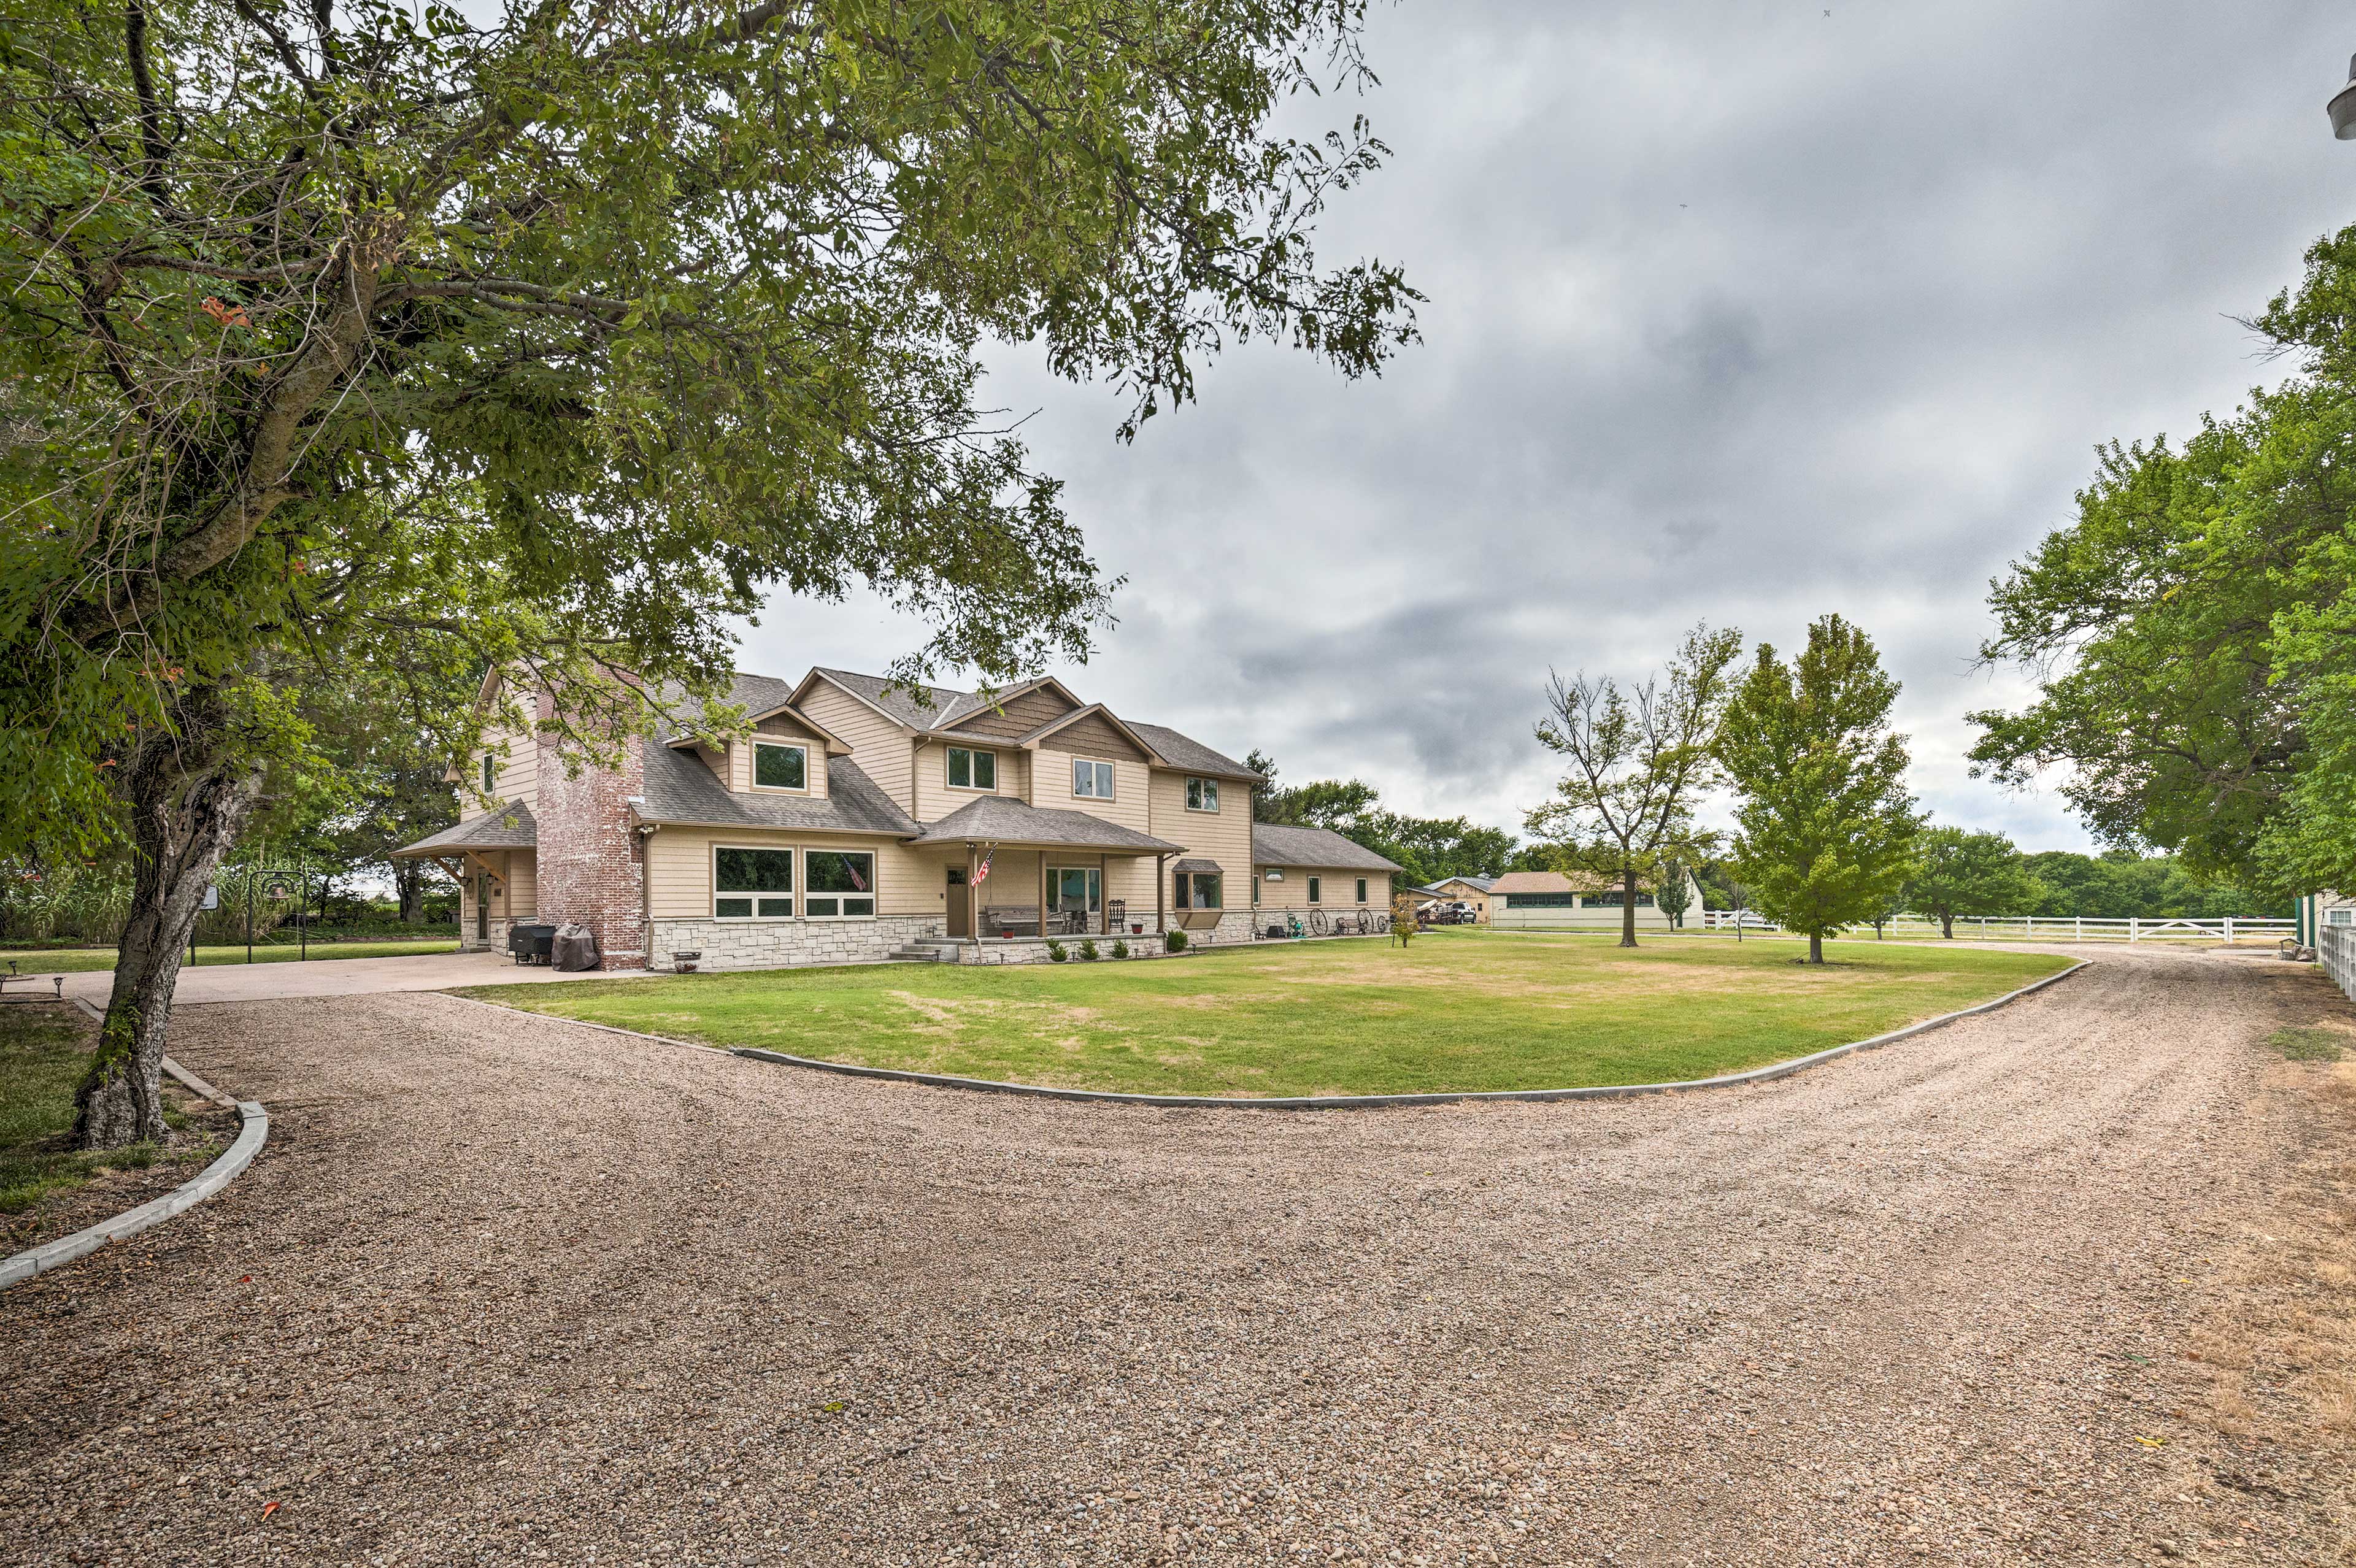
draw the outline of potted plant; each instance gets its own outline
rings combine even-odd
[[[1130,923],[1130,931],[1131,935],[1141,935],[1143,929],[1143,924],[1141,921]]]

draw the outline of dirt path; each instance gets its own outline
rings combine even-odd
[[[272,1148],[226,1198],[106,1258],[0,1296],[0,1560],[27,1562],[788,1563],[2282,1563],[2341,1561],[2346,1449],[2219,1435],[2192,1345],[2292,1173],[2346,1168],[2346,1125],[2288,1088],[2261,1040],[2343,1006],[2311,974],[2248,958],[2104,952],[2092,970],[2011,1009],[1762,1089],[1676,1100],[1296,1116],[1068,1107],[838,1079],[652,1045],[425,995],[191,1009],[176,1055],[273,1111]]]

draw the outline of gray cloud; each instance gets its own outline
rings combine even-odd
[[[2317,5],[1859,3],[1529,5],[1411,3],[1376,14],[1370,51],[1385,84],[1364,106],[1398,155],[1326,224],[1326,253],[1401,259],[1428,294],[1425,339],[1379,380],[1352,384],[1272,347],[1237,350],[1204,377],[1201,403],[1153,421],[1133,447],[1114,444],[1115,401],[1050,379],[1021,347],[998,352],[992,400],[1037,413],[1025,431],[1108,570],[1128,575],[1117,628],[1074,684],[1125,710],[1234,749],[1268,748],[1294,777],[1358,773],[1400,807],[1515,826],[1553,776],[1530,731],[1548,665],[1643,677],[1697,618],[1790,645],[1815,614],[1836,610],[1870,629],[1902,680],[1917,791],[1943,819],[2004,828],[2036,848],[2084,842],[2051,794],[2010,797],[1965,776],[1966,709],[2023,696],[2016,677],[1973,672],[1987,579],[2068,516],[2098,441],[2187,431],[2271,374],[2233,321],[2295,277],[2303,245],[2347,219],[2356,149],[2333,144],[2320,110],[2356,37],[2340,7]],[[746,664],[786,670],[829,659],[880,666],[920,635],[875,606],[777,603],[747,639]],[[1287,112],[1345,116],[1360,105],[1329,101]]]

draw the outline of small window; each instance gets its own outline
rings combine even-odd
[[[803,746],[755,742],[754,746],[754,783],[756,787],[800,791],[807,788],[807,752]]]
[[[875,913],[873,856],[867,852],[806,850],[805,854],[806,887],[805,912],[810,919],[871,917]]]
[[[1307,881],[1307,901],[1312,904],[1321,903],[1321,878],[1312,875]]]
[[[481,760],[481,787],[483,795],[489,795],[494,791],[497,767],[494,754],[487,752]]]
[[[2326,925],[2337,927],[2356,924],[2356,909],[2339,907],[2327,909],[2324,912],[2324,922]]]
[[[1101,799],[1114,799],[1114,765],[1108,762],[1098,762],[1075,758],[1073,763],[1073,794],[1076,796]]]
[[[1176,878],[1175,902],[1178,909],[1218,910],[1223,908],[1220,875],[1215,873],[1179,873]]]
[[[952,747],[948,750],[948,781],[949,787],[990,792],[995,790],[995,752]]]
[[[718,848],[714,853],[714,917],[724,919],[782,919],[794,914],[794,851],[784,848]]]
[[[1218,783],[1215,780],[1190,777],[1186,781],[1186,808],[1190,810],[1215,813],[1219,810]]]
[[[1361,904],[1366,903],[1368,897],[1368,881],[1366,878],[1356,879],[1355,891],[1355,901]]]

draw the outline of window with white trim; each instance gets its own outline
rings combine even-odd
[[[1216,813],[1220,810],[1217,781],[1205,778],[1189,777],[1185,783],[1185,803],[1187,810]]]
[[[1115,795],[1115,779],[1114,763],[1075,757],[1073,761],[1073,795],[1080,798],[1112,799]]]
[[[873,917],[875,913],[873,854],[867,852],[809,849],[804,852],[805,888],[804,900],[805,914],[810,919]]]
[[[1315,876],[1311,876],[1307,880],[1307,901],[1312,904],[1321,903],[1322,878]]]
[[[2337,927],[2356,924],[2356,908],[2336,907],[2324,910],[2324,922],[2326,925]]]
[[[995,790],[995,752],[950,746],[947,752],[947,782],[949,788],[991,792]]]
[[[804,791],[808,788],[807,749],[800,745],[755,741],[754,746],[753,783],[756,788]]]
[[[713,868],[713,916],[720,919],[785,919],[794,915],[795,869],[793,849],[715,847]]]

